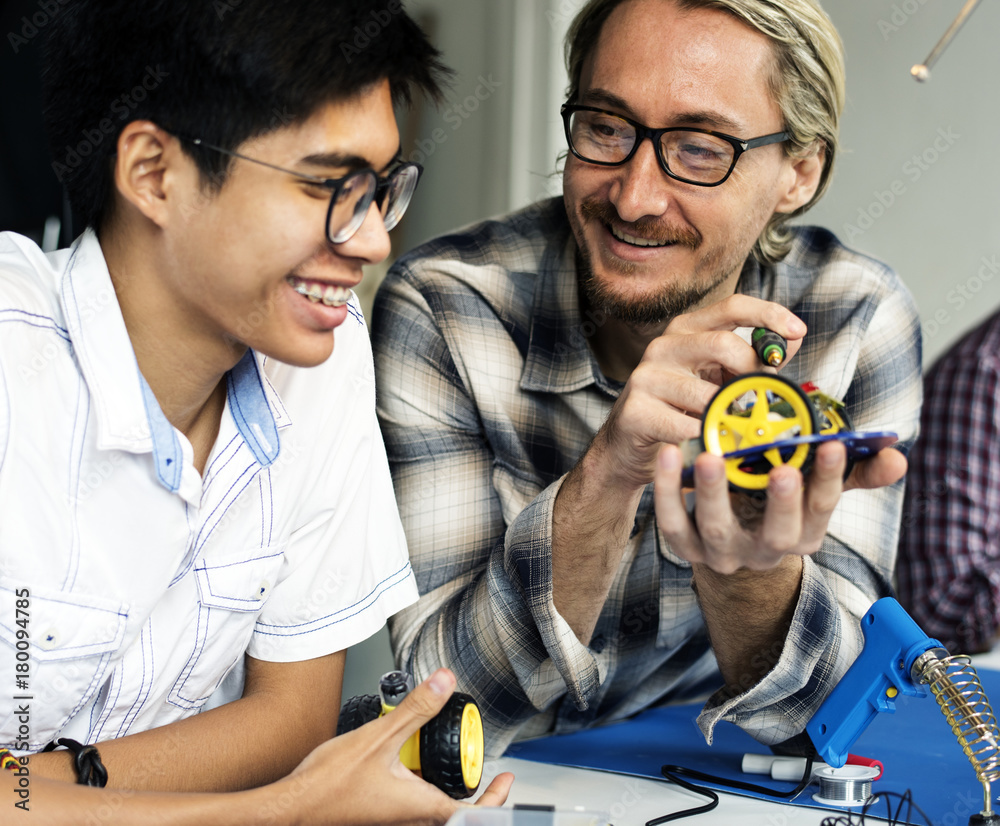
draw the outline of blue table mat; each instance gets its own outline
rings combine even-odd
[[[765,775],[743,774],[741,767],[743,753],[770,754],[770,750],[730,723],[721,723],[716,727],[712,746],[707,745],[695,722],[701,704],[653,708],[622,722],[569,734],[515,743],[508,748],[505,756],[540,762],[661,779],[660,766],[671,763],[728,779],[736,779],[781,790],[791,790],[796,784],[776,781]],[[910,789],[913,801],[936,826],[966,826],[969,817],[983,808],[983,788],[935,699],[928,693],[923,697],[897,697],[895,713],[879,713],[850,752],[882,761],[885,774],[871,786],[874,795],[887,791],[903,794]],[[730,793],[801,806],[831,809],[812,800],[819,787],[811,784],[792,802],[714,784],[691,781]],[[1000,698],[1000,671],[978,670],[987,698]],[[886,819],[886,796],[882,794],[878,803],[869,810],[869,816]],[[913,810],[908,822],[918,824],[926,822]],[[999,807],[995,788],[993,801],[994,811]],[[692,796],[692,806],[702,801]]]

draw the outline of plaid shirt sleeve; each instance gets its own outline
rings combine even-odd
[[[483,437],[480,411],[463,382],[455,360],[463,351],[438,328],[428,298],[402,277],[389,276],[378,294],[374,326],[386,333],[375,337],[380,417],[393,470],[396,493],[422,600],[389,620],[392,643],[401,666],[421,680],[444,664],[455,672],[460,689],[474,693],[482,709],[490,752],[501,753],[522,724],[568,691],[585,707],[585,697],[602,679],[596,661],[553,607],[550,557],[552,508],[561,479],[540,490],[535,480],[525,480],[501,466]],[[521,512],[503,513],[502,500],[524,503]]]
[[[900,601],[928,634],[938,639],[952,652],[974,653],[991,648],[1000,627],[1000,396],[1000,315],[996,315],[959,342],[928,373],[925,380],[926,403],[922,415],[922,435],[911,456],[898,571]]]
[[[375,337],[380,416],[394,475],[396,492],[422,599],[389,620],[393,648],[401,665],[421,680],[443,664],[454,670],[461,690],[472,691],[481,705],[490,752],[501,753],[521,725],[568,690],[560,671],[571,675],[571,689],[585,706],[582,696],[601,679],[594,659],[553,607],[550,557],[552,508],[559,481],[539,491],[537,485],[499,468],[481,434],[480,414],[462,381],[448,345],[424,296],[402,278],[389,278],[379,292],[375,325],[392,333]],[[527,506],[519,513],[504,513],[495,485],[525,487],[519,499]]]

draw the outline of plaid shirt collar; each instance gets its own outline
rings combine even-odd
[[[521,378],[522,390],[556,393],[570,393],[600,381],[601,376],[584,334],[584,320],[581,316],[576,268],[576,244],[568,223],[564,222],[562,231],[548,242],[543,253],[533,300],[534,308],[527,352]]]

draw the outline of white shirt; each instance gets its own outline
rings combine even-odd
[[[367,330],[354,300],[348,320],[336,330],[333,356],[317,368],[294,368],[249,352],[229,374],[226,409],[203,476],[195,469],[190,442],[167,421],[141,375],[97,238],[89,230],[69,249],[46,255],[21,235],[0,233],[0,641],[0,672],[11,675],[0,697],[0,745],[34,752],[59,735],[91,743],[154,727],[197,713],[245,652],[261,660],[284,662],[314,658],[349,647],[380,629],[389,615],[417,599],[374,408],[374,374]],[[22,689],[14,680],[18,634],[17,593],[28,589],[29,669]]]

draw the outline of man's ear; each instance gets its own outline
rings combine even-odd
[[[803,157],[790,159],[790,166],[786,171],[786,186],[775,209],[779,213],[790,213],[809,203],[819,186],[825,162],[826,146],[822,141],[817,141],[813,148]]]
[[[126,125],[118,137],[114,173],[114,180],[118,196],[137,210],[155,225],[162,227],[168,221],[170,212],[168,200],[182,178],[190,174],[178,140],[151,121],[135,120]]]

